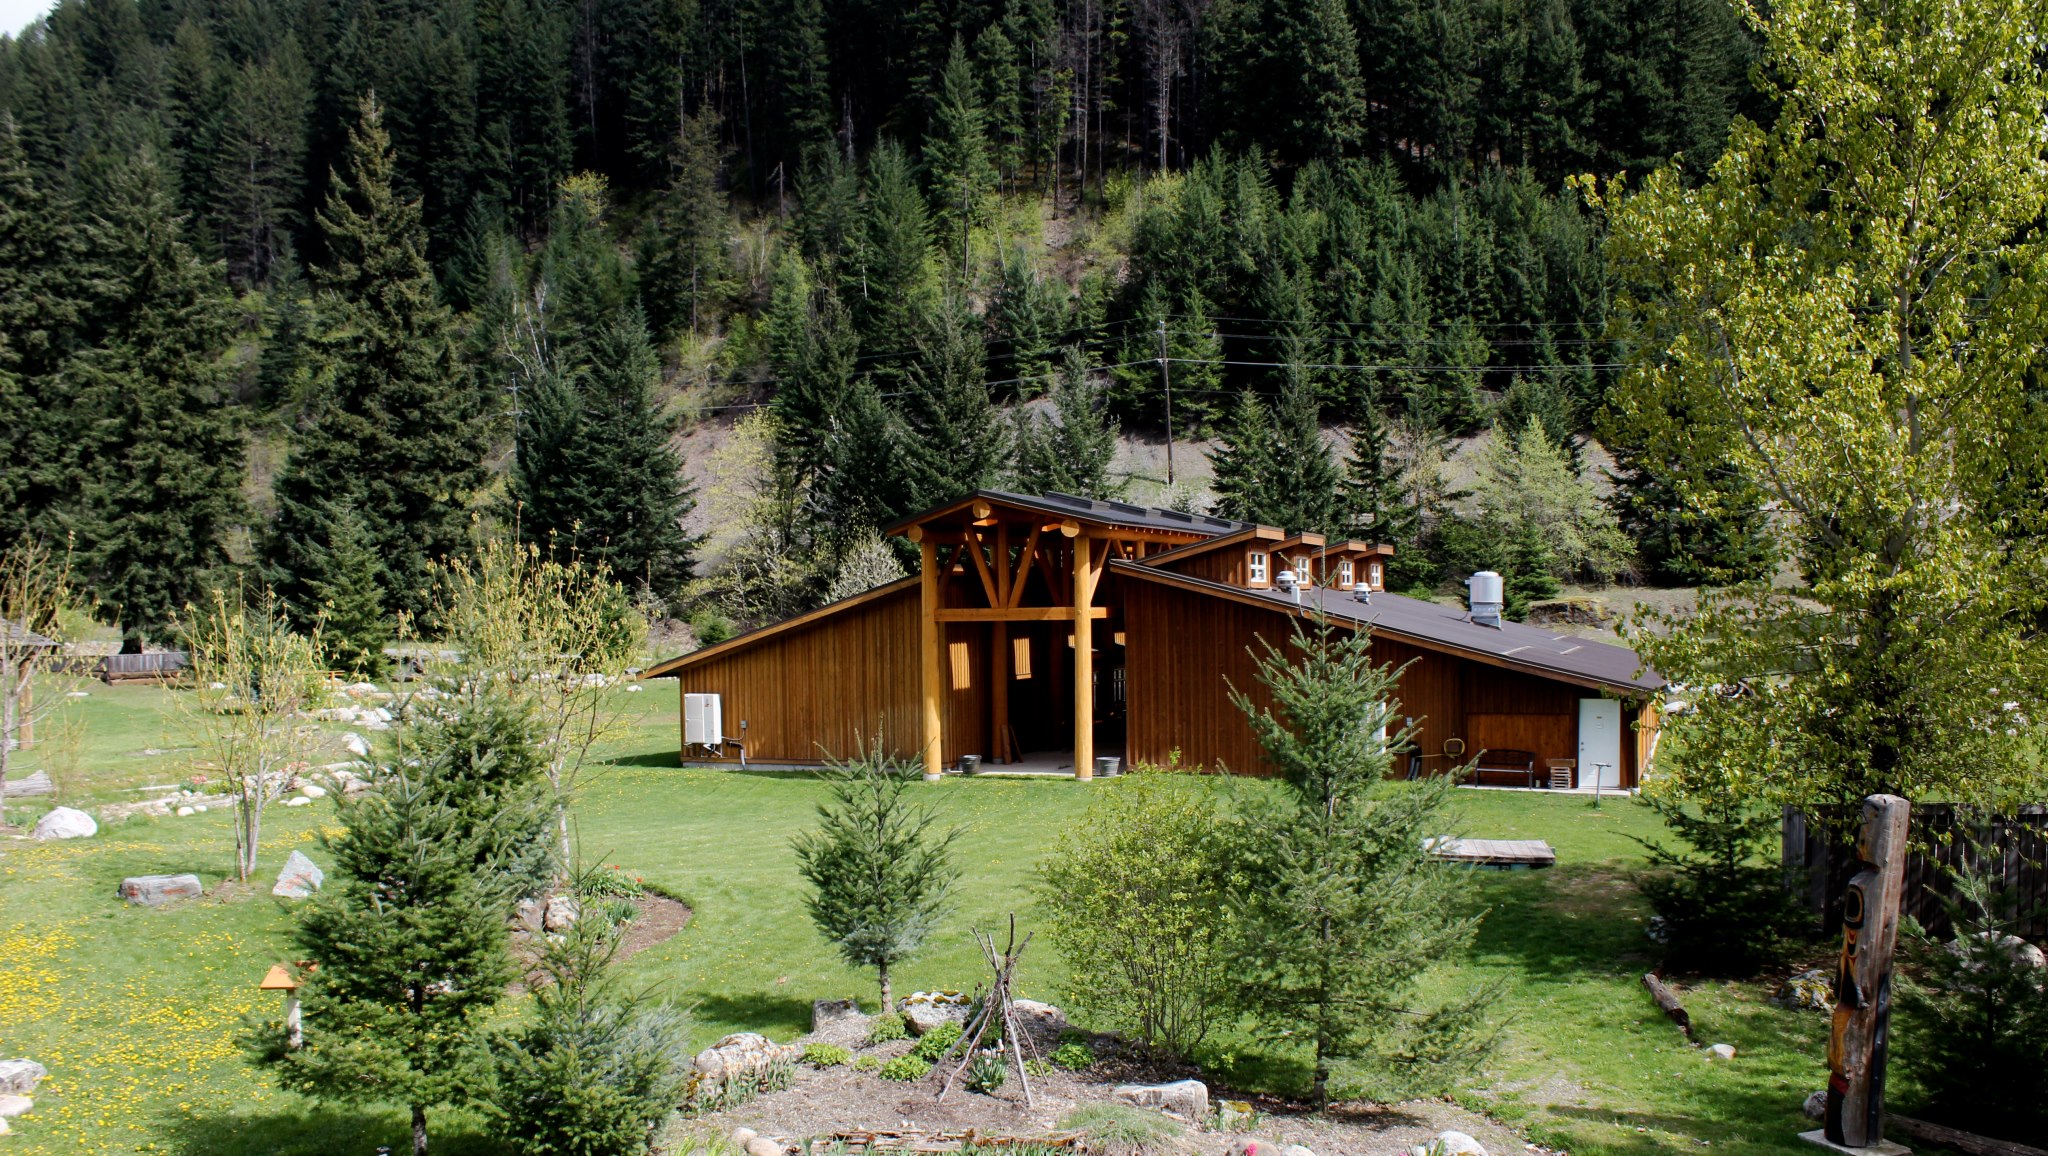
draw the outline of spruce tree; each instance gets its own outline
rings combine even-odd
[[[824,445],[827,470],[818,487],[824,514],[820,522],[833,535],[843,538],[887,524],[919,507],[910,494],[904,468],[906,433],[898,416],[888,407],[871,375],[858,378],[848,392],[841,415]]]
[[[72,358],[63,370],[78,415],[69,460],[79,480],[77,507],[66,519],[77,537],[83,572],[99,596],[101,612],[122,626],[124,649],[139,650],[145,636],[162,636],[186,604],[197,601],[228,561],[227,537],[245,514],[241,496],[243,441],[229,399],[224,360],[232,334],[233,308],[220,267],[202,263],[186,246],[156,162],[145,152],[115,169],[83,231],[91,288],[86,307],[98,322],[97,344]]]
[[[312,572],[311,545],[329,540],[325,519],[335,497],[352,496],[384,564],[386,605],[395,612],[420,613],[427,606],[428,562],[464,549],[469,498],[485,481],[482,409],[456,353],[453,317],[441,303],[427,257],[418,201],[401,198],[393,187],[392,152],[380,105],[365,96],[342,169],[335,173],[319,221],[330,263],[315,270],[323,325],[315,346],[330,370],[276,486],[278,513],[266,537],[265,555],[274,585],[298,615],[310,615],[315,602],[305,580]]]
[[[762,326],[770,367],[777,384],[773,405],[777,418],[777,451],[786,466],[807,485],[828,466],[827,446],[853,379],[857,344],[847,312],[834,291],[814,284],[802,253],[793,248],[784,251],[777,263],[768,308]]]
[[[1392,451],[1392,430],[1384,414],[1375,407],[1366,409],[1361,419],[1350,427],[1341,487],[1344,534],[1373,542],[1407,546],[1415,540],[1415,511],[1407,504]]]
[[[1269,492],[1277,479],[1276,441],[1271,410],[1257,394],[1242,390],[1219,430],[1217,446],[1209,452],[1213,474],[1211,487],[1216,496],[1212,512],[1218,516],[1245,521],[1261,521],[1267,517],[1271,497]]]
[[[624,312],[632,298],[633,288],[630,274],[610,234],[608,185],[603,177],[583,172],[564,181],[559,187],[548,240],[539,255],[537,276],[544,283],[545,321],[551,342],[565,365],[578,370],[589,361],[588,343]]]
[[[392,618],[384,603],[381,568],[368,527],[352,504],[345,501],[323,516],[329,538],[321,544],[320,569],[306,578],[313,611],[321,618],[319,638],[325,660],[335,667],[371,679],[381,677],[390,665],[383,649],[395,636]]]
[[[805,905],[820,932],[851,966],[876,969],[883,1015],[894,1013],[891,970],[921,949],[949,905],[950,891],[959,871],[951,863],[950,850],[961,831],[938,832],[934,812],[909,802],[904,794],[915,771],[900,760],[877,751],[867,751],[834,767],[829,802],[819,804],[820,828],[800,834],[794,842],[799,872],[812,889]]]
[[[57,505],[70,488],[62,465],[71,439],[65,428],[71,416],[66,391],[55,371],[79,336],[82,263],[68,203],[48,195],[33,174],[12,112],[0,108],[0,549],[30,534],[53,536],[61,530],[54,519]]]
[[[732,285],[726,245],[729,223],[726,199],[718,181],[726,159],[722,122],[715,109],[708,106],[684,121],[675,156],[673,181],[658,205],[652,226],[645,232],[641,249],[640,298],[654,332],[664,340],[686,330],[697,335],[711,319],[721,314]]]
[[[854,282],[849,293],[864,348],[894,354],[911,347],[919,336],[921,317],[938,293],[930,268],[931,227],[924,200],[913,181],[909,161],[900,147],[888,140],[879,143],[870,158],[862,209],[863,235]]]
[[[1755,486],[1727,466],[1695,473],[1687,487],[1677,484],[1682,467],[1675,459],[1657,460],[1651,453],[1635,447],[1616,445],[1611,448],[1615,461],[1608,473],[1615,487],[1605,499],[1624,533],[1634,542],[1649,579],[1673,585],[1729,584],[1757,580],[1769,572],[1772,548],[1765,534],[1761,494]]]
[[[656,393],[661,371],[641,316],[633,311],[597,332],[588,346],[589,366],[570,378],[549,374],[530,394],[510,483],[522,539],[602,564],[621,580],[636,582],[661,597],[673,596],[689,576],[695,543],[681,525],[695,501],[670,440],[677,423],[661,409]]]
[[[1117,449],[1118,425],[1108,413],[1106,390],[1093,379],[1079,346],[1069,348],[1051,397],[1051,416],[1020,406],[1016,411],[1015,456],[1016,486],[1025,493],[1057,491],[1098,499],[1116,498],[1124,487],[1111,477],[1111,466]]]
[[[899,408],[904,434],[900,464],[914,508],[931,507],[992,484],[1000,471],[1007,452],[1008,425],[1000,420],[985,382],[983,346],[978,325],[963,294],[949,293],[926,312]]]
[[[1341,503],[1339,468],[1322,434],[1313,387],[1298,365],[1290,365],[1288,383],[1283,387],[1274,415],[1274,483],[1264,519],[1294,531],[1327,534],[1342,533],[1344,516]]]
[[[1320,618],[1278,647],[1266,642],[1257,656],[1259,695],[1233,687],[1233,703],[1245,714],[1266,758],[1290,789],[1253,808],[1244,869],[1249,881],[1233,893],[1234,929],[1229,948],[1240,999],[1263,1035],[1308,1049],[1313,1103],[1327,1106],[1332,1060],[1360,1058],[1414,1089],[1441,1088],[1484,1055],[1483,1012],[1498,996],[1497,986],[1484,985],[1453,1002],[1429,1007],[1416,988],[1425,969],[1470,947],[1480,919],[1466,913],[1464,870],[1432,859],[1428,841],[1446,834],[1453,776],[1436,776],[1415,784],[1389,782],[1393,753],[1407,742],[1396,694],[1401,672],[1372,663],[1367,631],[1341,632]]]
[[[974,72],[961,38],[955,37],[940,81],[936,105],[923,144],[923,159],[936,217],[949,240],[950,257],[965,276],[968,263],[964,247],[971,230],[982,219],[982,202],[992,191],[997,175],[990,157],[985,117]]]
[[[1012,380],[1005,391],[1027,399],[1048,389],[1057,344],[1068,323],[1068,305],[1063,287],[1040,270],[1022,245],[1012,247],[1001,264],[997,289],[988,311],[994,351],[991,356],[991,371],[999,378]]]

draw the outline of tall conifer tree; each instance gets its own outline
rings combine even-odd
[[[267,537],[266,556],[276,587],[300,615],[313,613],[316,603],[306,581],[319,571],[313,548],[330,537],[325,523],[335,500],[350,499],[364,519],[384,565],[386,604],[396,611],[418,612],[427,608],[428,562],[464,548],[468,500],[484,481],[482,410],[456,354],[453,318],[441,302],[427,257],[418,201],[403,198],[393,189],[392,153],[379,104],[365,96],[343,168],[335,173],[319,221],[330,263],[315,272],[324,324],[316,345],[331,369],[276,487],[278,513]]]
[[[1006,423],[999,420],[985,381],[983,346],[977,322],[962,294],[949,293],[927,312],[917,346],[916,360],[908,374],[901,409],[905,438],[901,465],[915,506],[934,506],[991,484],[1000,472],[1008,447]]]

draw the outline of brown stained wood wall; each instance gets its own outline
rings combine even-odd
[[[1269,553],[1268,578],[1277,571],[1270,563],[1271,542],[1249,543],[1215,549],[1180,560],[1170,560],[1160,564],[1162,568],[1190,576],[1233,586],[1245,587],[1247,580],[1246,554],[1254,549]]]
[[[1254,774],[1272,773],[1240,711],[1230,701],[1231,684],[1247,692],[1259,706],[1270,705],[1270,698],[1257,682],[1254,650],[1262,638],[1284,648],[1292,629],[1287,613],[1156,584],[1124,583],[1129,711],[1128,759],[1133,763],[1164,763],[1177,750],[1182,764]],[[1398,694],[1401,712],[1413,725],[1415,748],[1426,756],[1424,769],[1437,774],[1459,765],[1483,747],[1529,749],[1540,758],[1576,758],[1578,700],[1597,692],[1383,638],[1373,641],[1374,662],[1403,669]],[[1623,783],[1634,784],[1640,744],[1624,738]],[[1456,737],[1465,740],[1465,756],[1455,760],[1442,755],[1446,740]],[[1640,712],[1624,706],[1624,723],[1636,723]]]
[[[879,726],[886,748],[905,757],[915,752],[918,736],[918,589],[913,585],[899,592],[677,672],[681,693],[720,693],[726,733],[738,738],[741,720],[747,721],[748,759],[758,762],[817,762],[827,754],[837,757],[851,752],[858,738],[871,737]],[[693,749],[685,756],[694,761],[705,756]]]

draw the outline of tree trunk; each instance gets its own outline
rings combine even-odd
[[[424,1105],[415,1104],[411,1106],[413,1150],[415,1156],[426,1156],[428,1149],[428,1140],[426,1128],[426,1115]]]
[[[881,1014],[886,1015],[893,1010],[893,998],[889,965],[885,962],[878,966],[881,1003]]]

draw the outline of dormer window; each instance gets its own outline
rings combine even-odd
[[[1372,589],[1383,589],[1382,578],[1382,568],[1380,563],[1374,562],[1368,566],[1368,583]]]
[[[1302,585],[1307,586],[1313,586],[1313,573],[1309,565],[1309,558],[1305,555],[1297,555],[1292,562],[1292,567]]]
[[[1338,562],[1338,586],[1341,590],[1353,587],[1355,579],[1354,563],[1349,559]]]
[[[1269,582],[1268,565],[1268,554],[1255,551],[1247,553],[1247,582],[1252,585],[1265,585]]]

